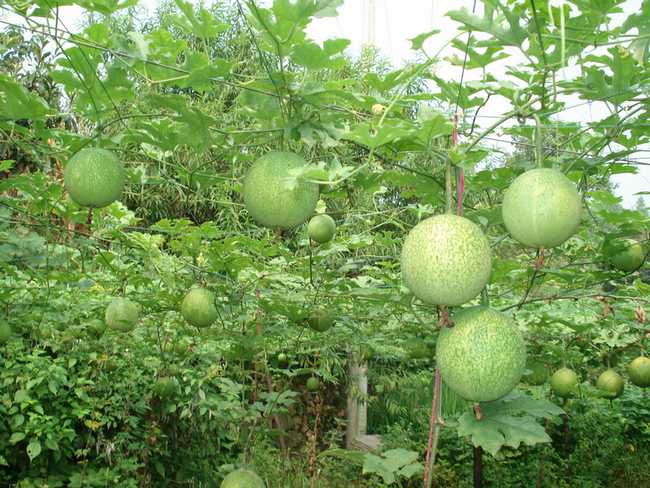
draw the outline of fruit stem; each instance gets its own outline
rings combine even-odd
[[[446,213],[451,214],[453,213],[454,209],[452,193],[453,193],[452,178],[452,173],[451,162],[447,160],[446,164],[445,179],[445,185],[446,207]]]
[[[538,168],[543,168],[543,142],[542,125],[539,116],[536,114],[533,115],[536,124],[535,131],[535,139],[536,159],[536,163]]]
[[[474,469],[473,474],[473,488],[482,488],[483,485],[482,470],[483,465],[482,460],[482,455],[483,451],[480,446],[475,446],[473,449],[473,465]]]

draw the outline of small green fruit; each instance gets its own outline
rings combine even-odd
[[[318,332],[324,332],[328,330],[333,326],[334,322],[334,317],[326,309],[322,308],[318,308],[312,313],[308,319],[308,323],[309,327]]]
[[[191,324],[199,328],[209,327],[218,318],[218,312],[214,303],[215,297],[212,292],[204,288],[192,288],[185,296],[181,305],[181,313],[185,319]]]
[[[320,382],[318,378],[312,376],[307,380],[306,385],[308,391],[314,392],[318,391],[320,386]]]
[[[530,385],[537,386],[544,384],[547,380],[549,376],[549,371],[545,364],[538,362],[532,362],[527,365],[527,369],[531,371],[523,375],[523,380]]]
[[[254,163],[245,178],[242,192],[245,205],[249,213],[259,224],[271,228],[290,229],[303,223],[314,212],[319,196],[319,188],[317,184],[300,179],[292,187],[289,183],[291,179],[296,179],[291,173],[304,167],[308,164],[303,158],[296,154],[288,152],[271,152],[260,158]]]
[[[4,344],[8,341],[12,334],[12,332],[11,328],[8,323],[4,322],[0,322],[0,344]]]
[[[313,217],[308,224],[308,232],[310,239],[321,244],[328,242],[333,238],[336,230],[336,225],[333,219],[328,214],[320,214]]]
[[[639,356],[630,363],[628,367],[628,374],[632,383],[641,387],[646,387],[650,386],[650,358],[643,356]]]
[[[179,386],[176,378],[168,376],[164,376],[157,379],[154,385],[153,390],[156,396],[162,400],[166,400],[172,397],[177,391]]]
[[[404,284],[419,298],[425,302],[438,305],[458,306],[476,297],[488,282],[491,271],[491,254],[489,242],[478,226],[466,218],[448,214],[434,216],[422,221],[411,230],[405,240],[401,256],[401,267]]]
[[[118,297],[113,299],[106,309],[105,316],[105,321],[108,327],[119,332],[128,332],[134,329],[140,317],[140,307],[137,303],[125,298]]]
[[[632,272],[639,268],[643,263],[645,256],[643,247],[637,242],[628,239],[616,244],[616,252],[610,259],[612,266],[621,271],[626,272]]]
[[[504,195],[502,210],[502,215],[505,226],[514,239],[527,246],[550,248],[560,245],[575,233],[581,220],[582,206],[580,197],[575,186],[568,178],[558,171],[547,168],[538,168],[526,172],[515,179]]]
[[[622,393],[624,389],[624,382],[622,377],[618,373],[611,369],[608,369],[601,374],[597,380],[596,386],[604,393],[606,397],[611,399],[619,397]]]
[[[120,198],[126,179],[126,173],[122,164],[113,153],[107,150],[98,148],[89,148],[78,151],[68,162],[64,171],[64,180],[65,186],[70,195],[71,199],[80,205],[93,208],[99,208],[104,207]]]
[[[239,469],[232,472],[225,477],[220,486],[220,488],[265,488],[265,483],[256,473],[251,470],[245,469]]]
[[[561,368],[554,373],[551,377],[550,382],[551,389],[558,397],[567,398],[574,396],[577,392],[578,384],[578,377],[576,373],[570,369],[566,368]]]
[[[288,363],[288,358],[286,354],[284,353],[280,353],[279,355],[278,353],[277,359],[278,363],[282,366],[286,366]]]

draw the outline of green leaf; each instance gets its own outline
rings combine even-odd
[[[29,443],[26,449],[30,461],[32,461],[37,457],[40,455],[42,448],[40,441],[36,439],[32,439]]]
[[[411,42],[411,50],[418,50],[422,49],[424,42],[432,36],[441,32],[441,31],[437,29],[432,30],[418,35],[408,40]]]
[[[28,91],[25,87],[6,76],[0,74],[0,119],[21,120],[21,119],[38,120],[42,120],[48,112],[48,107],[45,101],[36,95]]]
[[[14,445],[26,438],[26,434],[22,432],[13,432],[9,440],[10,445]]]
[[[527,397],[518,392],[514,392],[502,399],[492,402],[481,404],[481,409],[483,416],[482,420],[477,420],[473,412],[467,412],[460,417],[457,428],[459,436],[468,437],[474,446],[480,447],[495,456],[503,446],[518,448],[521,444],[530,445],[541,443],[550,442],[550,438],[541,425],[537,423],[536,418],[546,418],[564,413],[559,407],[545,400],[539,400]]]
[[[466,30],[489,33],[503,44],[520,47],[527,38],[528,34],[519,24],[519,16],[501,5],[498,1],[492,0],[486,1],[483,18],[473,14],[465,7],[459,10],[448,11],[447,15],[452,19],[463,24]],[[495,16],[496,13],[495,4],[499,6],[503,11],[504,16]],[[506,22],[503,21],[505,17]]]
[[[226,24],[217,22],[213,15],[209,11],[202,7],[198,9],[198,17],[194,10],[194,6],[191,2],[187,2],[183,0],[175,0],[176,4],[183,14],[183,16],[177,16],[175,20],[180,27],[188,33],[194,34],[197,37],[204,39],[212,38],[225,31],[230,27]]]

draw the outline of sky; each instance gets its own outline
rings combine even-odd
[[[330,38],[346,38],[352,40],[349,50],[352,55],[360,52],[362,46],[372,43],[396,66],[400,66],[414,57],[409,39],[421,33],[436,29],[442,31],[427,41],[425,48],[430,53],[436,53],[458,30],[458,24],[446,16],[447,10],[465,8],[471,11],[475,0],[455,0],[451,2],[441,2],[433,0],[345,0],[337,17],[317,19],[309,25],[308,34],[314,40],[320,42]],[[617,193],[623,200],[623,206],[632,208],[639,197],[635,193],[650,190],[650,166],[639,165],[637,175],[615,175],[612,180],[618,185]],[[578,121],[582,123],[593,122],[605,117],[609,114],[607,107],[603,102],[594,102],[557,114],[558,121]],[[481,110],[479,121],[484,126],[510,109],[500,97],[496,97]],[[514,54],[511,58],[490,65],[490,72],[498,79],[503,79],[507,66],[518,62],[518,53],[514,50],[508,52]],[[80,9],[76,7],[65,7],[60,16],[69,29],[79,24]],[[621,21],[630,13],[640,11],[642,0],[628,0],[623,5],[623,12],[616,21]],[[444,78],[460,77],[461,68],[443,62],[438,67]],[[650,165],[650,146],[638,148],[640,152],[627,156],[632,159],[642,159]],[[480,79],[480,70],[469,70],[464,75],[464,82]],[[575,67],[568,67],[560,76],[567,80],[576,73]],[[149,9],[155,8],[156,0],[141,0],[140,4]],[[569,106],[582,102],[578,97],[564,97]],[[459,52],[447,46],[442,52],[443,57]],[[503,146],[503,143],[486,141],[486,145]],[[271,0],[258,0],[258,4],[269,4]],[[481,2],[477,1],[477,13],[481,13]],[[650,206],[650,198],[646,195],[645,201]],[[549,0],[557,5],[562,0]],[[505,136],[497,133],[500,139]],[[374,9],[374,16],[369,15]]]

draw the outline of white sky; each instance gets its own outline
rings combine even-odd
[[[370,27],[369,4],[374,3],[374,43],[395,66],[400,66],[414,56],[408,39],[435,28],[442,32],[426,41],[425,47],[429,53],[434,53],[457,32],[458,24],[445,16],[447,10],[463,8],[472,9],[473,0],[455,0],[451,2],[438,2],[434,0],[345,0],[336,18],[316,19],[310,26],[308,32],[313,39],[321,42],[329,38],[346,38],[351,40],[350,52],[354,54],[359,52],[362,46],[368,42]],[[650,190],[650,166],[639,165],[637,175],[616,175],[612,180],[619,185],[618,193],[623,199],[624,206],[632,208],[638,197],[635,193]],[[565,121],[579,121],[584,123],[598,120],[610,114],[603,102],[593,102],[559,114],[558,119]],[[481,111],[479,121],[483,126],[510,109],[497,97]],[[513,58],[490,65],[490,72],[498,79],[504,79],[506,65],[517,62],[516,51],[512,50]],[[65,7],[61,18],[70,29],[78,23],[80,10],[76,7]],[[438,67],[444,79],[459,79],[461,68],[442,62]],[[642,0],[629,0],[623,6],[624,14],[619,16],[622,20],[630,13],[640,11]],[[627,157],[650,163],[650,152],[638,152]],[[464,82],[481,78],[480,69],[465,72]],[[158,3],[154,0],[140,0],[140,4],[151,10]],[[463,55],[449,46],[443,52],[443,57],[453,54]],[[577,97],[566,97],[568,105],[581,102]],[[270,0],[257,0],[261,4],[269,4]],[[477,12],[481,11],[481,2],[477,0]],[[645,196],[646,203],[650,203],[650,198]],[[575,70],[568,69],[566,76]],[[650,150],[650,146],[638,149]],[[495,137],[503,138],[502,134]]]

